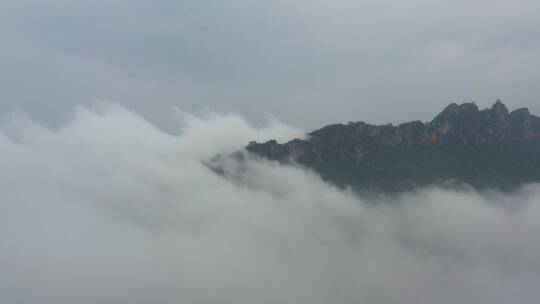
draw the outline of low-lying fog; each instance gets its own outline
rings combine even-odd
[[[16,112],[3,120],[0,137],[0,303],[12,304],[223,303],[304,303],[314,304],[367,303],[371,304],[468,303],[538,303],[540,296],[540,185],[529,185],[512,194],[426,189],[391,202],[367,202],[321,181],[315,174],[299,168],[279,166],[273,163],[250,160],[241,179],[233,180],[218,176],[201,163],[217,154],[229,154],[254,139],[291,139],[304,133],[273,120],[263,129],[254,128],[235,114],[195,116],[177,113],[184,126],[180,135],[167,134],[122,106],[108,104],[92,109],[76,108],[71,122],[58,129],[49,129]]]

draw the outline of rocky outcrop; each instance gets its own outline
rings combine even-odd
[[[538,117],[530,114],[527,108],[515,110],[511,114],[502,102],[498,101],[491,108],[480,111],[475,105],[470,103],[459,105],[453,104],[449,106],[430,123],[430,127],[439,133],[439,140],[443,142],[481,147],[487,145],[502,145],[517,141],[521,141],[540,140],[540,134],[538,131]]]
[[[309,134],[309,139],[305,140],[296,139],[287,143],[280,144],[273,140],[263,143],[252,142],[246,147],[248,151],[267,158],[276,160],[290,158],[297,161],[321,162],[325,160],[328,154],[350,160],[362,160],[367,158],[369,153],[376,153],[389,148],[404,148],[420,145],[457,145],[481,148],[487,146],[498,146],[510,144],[514,142],[533,141],[540,141],[540,118],[530,114],[527,108],[520,108],[510,113],[502,102],[498,101],[489,109],[480,110],[474,103],[450,104],[430,122],[426,123],[415,121],[396,126],[390,125],[373,125],[362,122],[351,122],[347,124],[340,124],[330,125]]]
[[[398,192],[411,189],[422,185],[446,183],[450,180],[463,182],[474,186],[503,188],[518,185],[525,182],[540,181],[540,118],[530,114],[528,109],[522,108],[510,112],[502,102],[498,101],[490,108],[481,110],[473,103],[450,104],[430,122],[413,121],[396,126],[391,124],[383,125],[374,125],[363,122],[353,122],[330,125],[310,133],[307,140],[296,139],[286,143],[279,143],[274,140],[263,143],[251,142],[245,149],[253,155],[286,163],[295,162],[314,169],[326,179],[336,183],[377,192]]]

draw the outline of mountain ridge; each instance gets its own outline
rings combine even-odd
[[[262,143],[252,141],[244,148],[252,155],[285,163],[297,163],[315,170],[325,179],[338,185],[350,186],[358,190],[380,193],[392,193],[412,190],[421,186],[444,183],[451,181],[468,184],[476,188],[512,188],[528,182],[540,181],[540,117],[531,114],[527,108],[520,108],[510,112],[501,101],[497,100],[491,108],[480,110],[475,103],[450,104],[429,122],[414,121],[396,125],[374,125],[359,121],[346,124],[332,124],[309,133],[307,139],[294,139],[283,144],[273,140]]]

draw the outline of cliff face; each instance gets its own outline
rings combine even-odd
[[[303,140],[297,139],[281,144],[273,140],[263,143],[251,142],[245,149],[258,156],[286,163],[292,161],[303,164],[316,170],[325,178],[339,184],[368,189],[378,192],[409,190],[418,185],[434,184],[449,180],[468,183],[479,187],[488,186],[501,187],[515,185],[519,183],[540,180],[540,150],[536,150],[540,143],[540,118],[529,113],[528,109],[522,108],[511,112],[498,100],[490,109],[479,110],[475,103],[450,104],[430,122],[424,123],[417,121],[397,125],[372,125],[361,122],[330,125],[309,134],[309,139]],[[500,161],[507,164],[501,167]],[[463,166],[472,166],[475,170]]]
[[[469,145],[479,147],[490,145],[503,145],[513,141],[529,141],[540,140],[540,118],[530,114],[527,108],[518,109],[510,113],[504,105],[498,100],[491,109],[487,109],[479,111],[475,104],[450,105],[429,124],[432,130],[440,135],[440,140],[454,144]]]

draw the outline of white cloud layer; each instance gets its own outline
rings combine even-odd
[[[308,171],[250,160],[236,181],[219,177],[200,162],[217,153],[231,153],[252,139],[291,138],[302,133],[274,121],[261,130],[253,128],[235,114],[198,116],[179,114],[185,128],[180,135],[167,134],[128,110],[118,105],[104,105],[93,109],[77,108],[69,124],[53,130],[39,125],[18,113],[4,119],[0,139],[0,303],[21,304],[160,303],[416,303],[537,303],[540,296],[540,185],[531,185],[514,194],[459,192],[431,189],[404,196],[397,201],[373,203],[360,200],[351,193],[330,186]]]

